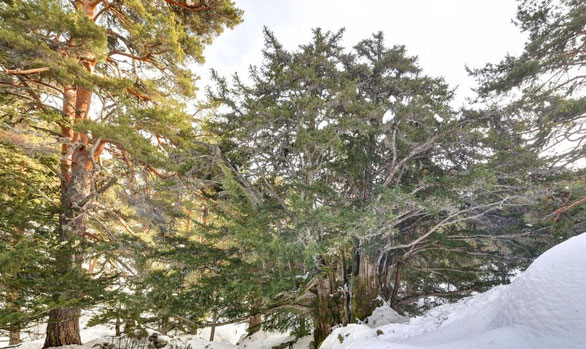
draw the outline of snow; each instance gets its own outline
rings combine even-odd
[[[477,294],[453,304],[444,305],[430,310],[426,315],[412,319],[407,324],[391,323],[374,328],[363,325],[354,325],[335,329],[319,349],[369,348],[374,349],[414,349],[418,348],[437,349],[487,349],[491,348],[532,349],[543,349],[558,348],[571,349],[586,348],[586,233],[570,239],[545,252],[523,273],[509,285],[498,286],[482,294]]]
[[[386,123],[394,119],[395,115],[393,111],[391,110],[387,110],[384,114],[382,118],[382,122],[385,123]]]

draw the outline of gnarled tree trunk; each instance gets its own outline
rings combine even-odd
[[[354,280],[353,284],[351,302],[351,310],[352,316],[351,321],[363,320],[372,314],[375,308],[381,305],[379,296],[383,297],[379,276],[379,263],[376,251],[370,251],[362,249],[355,259],[355,263],[353,276]]]
[[[325,266],[324,269],[326,269],[317,281],[316,288],[317,297],[314,312],[314,342],[317,348],[331,332],[332,327],[341,323],[343,318],[344,311],[343,306],[344,303],[342,295],[337,289],[336,274],[336,268]]]

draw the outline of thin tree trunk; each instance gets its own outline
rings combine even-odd
[[[387,301],[390,300],[392,292],[392,287],[391,287],[393,275],[392,272],[393,257],[388,253],[386,253],[381,256],[380,261],[378,267],[378,276],[379,284],[381,288],[381,295],[383,299]]]
[[[93,258],[90,263],[88,268],[88,272],[89,274],[93,274],[95,270],[96,265],[97,267],[98,260],[97,258]]]
[[[343,299],[343,305],[344,315],[342,321],[342,325],[345,326],[350,322],[351,318],[351,294],[349,291],[350,285],[350,281],[349,276],[352,272],[351,268],[348,267],[345,254],[343,250],[341,252],[342,270],[343,290],[344,288]]]
[[[213,314],[212,327],[211,325],[210,338],[209,340],[210,342],[214,341],[215,333],[216,329],[217,315],[217,310],[214,310]]]
[[[164,335],[167,335],[168,331],[170,330],[169,317],[165,315],[161,317],[161,323],[159,328],[159,332]]]
[[[117,314],[115,324],[115,336],[120,336],[122,334],[121,329],[121,319],[119,314]]]
[[[396,308],[398,304],[398,292],[400,285],[401,280],[401,276],[402,262],[398,261],[396,267],[395,275],[395,279],[394,283],[393,290],[390,302],[392,308],[396,310]]]

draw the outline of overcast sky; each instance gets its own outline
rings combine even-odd
[[[224,76],[236,72],[246,77],[248,65],[260,63],[263,44],[262,27],[266,26],[275,33],[280,42],[290,50],[311,40],[311,28],[320,27],[331,31],[346,28],[344,43],[348,48],[377,31],[383,31],[388,45],[402,44],[406,46],[409,54],[418,56],[420,65],[426,74],[445,77],[452,87],[458,86],[456,104],[460,105],[471,93],[474,82],[466,73],[465,66],[480,67],[486,63],[499,61],[506,53],[519,54],[522,50],[524,37],[511,22],[515,15],[516,0],[292,0],[235,0],[236,5],[244,11],[244,22],[235,28],[222,34],[205,52],[207,64],[196,67],[196,73],[202,77],[199,85],[202,89],[209,81],[209,68],[217,69]]]

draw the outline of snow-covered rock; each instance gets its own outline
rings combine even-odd
[[[362,324],[350,324],[346,326],[334,329],[330,335],[324,340],[320,346],[320,349],[329,348],[351,348],[353,344],[358,346],[358,343],[370,340],[377,337],[376,330]]]
[[[369,327],[374,328],[393,323],[405,323],[409,321],[409,318],[399,314],[394,310],[387,304],[383,304],[382,306],[376,308],[373,312],[371,316],[367,317],[365,322]]]
[[[417,348],[450,349],[486,349],[490,348],[533,349],[549,349],[553,348],[576,349],[586,348],[586,233],[570,239],[544,253],[523,273],[509,285],[495,287],[487,292],[464,299],[454,304],[448,304],[432,309],[424,316],[412,319],[409,323],[401,324],[392,323],[373,329],[366,325],[353,325],[335,330],[326,340],[320,348],[325,349],[365,348],[374,349],[413,349]]]
[[[160,349],[166,347],[170,342],[170,338],[157,332],[153,332],[148,338],[149,342],[157,349]]]

